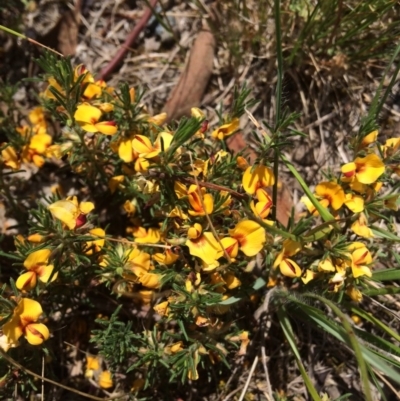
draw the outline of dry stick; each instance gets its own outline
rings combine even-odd
[[[253,374],[258,362],[258,356],[256,356],[254,360],[253,364],[250,370],[249,375],[246,382],[242,392],[238,401],[243,401],[245,395],[248,388]]]
[[[44,380],[42,380],[41,389],[41,401],[44,401],[45,400],[44,395]],[[42,377],[44,377],[44,364],[45,366],[44,354],[42,357],[42,373],[41,371]]]
[[[261,316],[262,314],[268,311],[270,302],[271,299],[273,294],[277,291],[275,286],[274,288],[269,291],[268,292],[264,300],[263,305],[262,305],[256,310],[254,314],[254,317],[257,321]],[[269,376],[266,360],[265,346],[264,345],[261,347],[262,357],[262,362],[266,379],[266,380],[268,395],[271,401],[275,400],[274,399],[270,381]]]
[[[266,383],[267,387],[268,395],[270,401],[274,401],[274,399],[273,395],[270,381],[269,376],[267,365],[267,359],[265,350],[265,346],[264,345],[261,347],[262,357],[262,364],[263,366],[266,379]]]
[[[12,358],[0,347],[0,354],[4,359],[17,368],[34,377],[38,379],[49,383],[61,388],[79,395],[86,398],[92,399],[98,401],[108,401],[123,397],[123,394],[118,395],[111,397],[106,398],[102,398],[94,396],[87,394],[75,389],[49,379],[39,375],[32,371],[26,368],[20,364]]]
[[[20,33],[10,29],[2,25],[0,25],[0,30],[2,30],[6,32],[11,34],[28,41],[29,42],[33,44],[44,48],[62,57],[64,57],[63,54],[62,54],[55,50],[38,42],[35,40]]]
[[[188,183],[199,185],[199,186],[211,189],[228,192],[229,193],[233,196],[240,200],[244,200],[248,199],[247,195],[245,194],[241,194],[238,192],[226,187],[211,183],[200,181],[187,177],[179,177],[178,180],[181,181]]]
[[[101,239],[105,239],[109,241],[119,242],[120,243],[127,244],[131,244],[139,246],[144,246],[160,248],[166,249],[170,249],[173,247],[170,245],[157,244],[149,243],[143,243],[134,241],[130,241],[125,239],[118,239],[96,236],[95,234],[94,237],[97,237]]]
[[[152,0],[149,7],[147,7],[138,23],[129,34],[124,43],[113,58],[106,67],[103,68],[103,69],[97,77],[98,80],[105,80],[118,66],[121,63],[129,49],[133,44],[142,30],[146,27],[147,23],[150,18],[152,14],[152,10],[157,4],[158,0]]]

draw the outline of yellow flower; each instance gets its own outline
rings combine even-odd
[[[367,226],[367,221],[366,216],[362,213],[361,213],[356,221],[352,224],[351,229],[353,232],[359,236],[366,238],[370,238],[374,237],[372,230]]]
[[[390,138],[386,140],[385,145],[383,145],[383,153],[385,157],[391,157],[400,150],[400,138]]]
[[[168,249],[164,252],[166,253],[156,253],[153,255],[153,259],[159,263],[161,264],[168,265],[172,264],[179,259],[179,255],[175,253],[170,249]]]
[[[101,368],[100,364],[100,360],[99,357],[86,355],[86,366],[85,377],[88,378],[93,378],[95,372],[99,372]]]
[[[336,273],[335,274],[329,281],[329,291],[332,292],[338,292],[342,286],[343,286],[346,274],[346,272],[345,271],[341,271]]]
[[[251,166],[247,168],[243,175],[242,182],[244,190],[249,194],[252,195],[256,192],[258,188],[261,188],[274,185],[275,179],[273,172],[270,168],[262,165],[258,165],[251,167]]]
[[[152,289],[157,289],[161,287],[161,283],[162,275],[154,273],[148,272],[138,277],[138,278],[141,284],[146,287]]]
[[[231,259],[235,259],[238,253],[239,247],[239,243],[237,239],[230,237],[226,237],[221,239],[221,244],[223,245],[225,252],[229,255]]]
[[[179,341],[177,342],[165,347],[164,349],[164,353],[168,355],[175,354],[179,352],[184,349],[182,341]]]
[[[248,162],[247,161],[244,157],[240,156],[238,156],[236,160],[237,167],[243,171],[247,171],[246,170],[249,166]]]
[[[134,135],[130,135],[128,138],[124,138],[119,141],[118,148],[118,154],[121,159],[126,163],[129,163],[135,160],[138,156],[137,152],[135,152],[132,146],[132,141],[134,137]]]
[[[349,286],[346,290],[346,294],[354,301],[358,303],[362,301],[363,297],[362,293],[357,288],[353,286]]]
[[[187,220],[188,219],[188,215],[187,214],[183,212],[182,208],[179,206],[175,206],[168,215],[168,217],[176,217],[183,220]]]
[[[36,286],[37,282],[37,278],[44,283],[47,283],[53,271],[54,267],[52,264],[48,264],[49,258],[52,251],[49,249],[40,249],[42,250],[35,251],[28,255],[28,256],[24,262],[24,266],[29,272],[24,273],[17,279],[16,284],[17,288],[24,291],[28,291],[32,289]],[[52,280],[53,282],[57,277],[57,273],[53,275]]]
[[[206,214],[210,215],[213,211],[214,205],[214,200],[212,194],[207,194],[204,188],[199,191],[198,187],[194,184],[189,187],[188,192],[188,200],[193,210],[189,210],[188,213],[192,216],[203,216]],[[202,207],[204,203],[204,208]],[[201,193],[200,196],[199,192]]]
[[[262,219],[266,219],[269,214],[271,210],[272,204],[272,200],[268,193],[264,190],[264,189],[260,188],[256,190],[256,196],[258,200],[257,204],[256,202],[255,204],[253,200],[250,202],[250,206],[254,214],[258,217]]]
[[[301,279],[304,284],[306,284],[311,281],[316,277],[316,273],[309,269],[307,269],[305,273],[302,275]]]
[[[348,248],[351,253],[351,268],[354,279],[365,275],[368,277],[372,277],[372,273],[368,265],[372,263],[372,257],[370,252],[364,244],[360,242],[353,242]]]
[[[224,124],[212,132],[212,137],[216,139],[222,140],[236,132],[239,128],[240,124],[239,118],[235,117],[231,122]]]
[[[106,371],[101,372],[101,373],[99,377],[98,382],[100,386],[101,387],[105,389],[111,388],[114,385],[112,379],[111,372],[106,370]]]
[[[361,196],[349,193],[348,192],[345,196],[345,202],[344,202],[347,208],[349,209],[354,213],[359,213],[363,211],[364,209],[364,200]]]
[[[157,314],[158,313],[161,316],[168,316],[169,312],[170,312],[170,308],[168,307],[169,303],[168,301],[164,301],[154,306],[153,308]]]
[[[154,116],[149,117],[147,120],[148,123],[160,126],[167,120],[167,113],[163,112]]]
[[[125,187],[119,184],[122,184],[124,181],[125,177],[124,175],[121,175],[117,176],[111,177],[108,183],[108,187],[109,187],[111,193],[113,193],[120,187],[124,188]]]
[[[273,269],[279,266],[281,274],[288,277],[292,278],[301,276],[301,269],[297,263],[288,257],[293,256],[298,253],[301,249],[300,243],[293,241],[289,240],[285,240],[283,244],[283,249],[277,257],[273,265]]]
[[[105,243],[105,231],[101,228],[94,228],[90,230],[89,229],[89,234],[91,234],[95,239],[92,241],[88,241],[86,244],[85,248],[88,249],[84,252],[88,255],[99,252],[104,245]]]
[[[86,222],[86,215],[91,212],[94,208],[94,204],[91,202],[84,202],[78,203],[77,199],[74,195],[73,197],[69,197],[65,200],[56,201],[56,202],[48,206],[48,208],[51,213],[53,217],[59,220],[65,224],[70,230],[83,226]]]
[[[322,182],[316,186],[315,190],[315,194],[321,205],[326,208],[330,206],[334,211],[339,210],[342,206],[345,200],[345,195],[343,190],[341,186],[333,182]],[[314,215],[318,215],[318,212],[307,196],[305,196],[300,199],[306,206],[310,213]]]
[[[161,234],[159,229],[155,228],[152,228],[146,229],[143,227],[135,227],[132,231],[133,235],[135,238],[135,242],[140,243],[147,243],[154,244],[159,242],[161,238]]]
[[[2,328],[3,332],[7,337],[10,344],[18,344],[18,340],[23,334],[31,345],[39,345],[49,338],[50,333],[47,327],[41,323],[36,323],[43,311],[41,306],[37,301],[25,298],[22,298],[15,309],[12,318]]]
[[[326,258],[325,260],[321,260],[318,265],[318,270],[324,272],[336,272],[336,269],[330,258]]]
[[[375,130],[365,136],[362,140],[360,148],[364,148],[377,141],[378,132],[379,131]]]
[[[199,238],[202,233],[202,227],[199,223],[195,223],[192,227],[189,227],[187,235],[189,239],[195,239]]]
[[[79,104],[74,115],[75,120],[81,127],[84,131],[94,133],[99,132],[106,135],[114,135],[117,131],[117,127],[115,121],[105,121],[99,122],[102,115],[102,111],[98,108],[87,103]]]
[[[52,88],[62,95],[65,94],[60,85],[56,80],[55,78],[51,77],[48,80],[49,85],[47,87],[44,93],[43,92],[43,96],[48,98],[51,99],[57,100],[57,99],[51,91],[50,88]]]
[[[46,121],[43,107],[38,106],[32,109],[29,113],[28,117],[32,125],[46,127]]]
[[[204,232],[199,238],[195,239],[188,239],[185,244],[189,249],[189,251],[192,256],[196,256],[203,260],[206,265],[210,265],[214,268],[220,264],[216,261],[221,255],[221,248],[218,242],[214,236],[211,232]]]
[[[223,279],[226,284],[226,287],[231,290],[241,286],[241,282],[234,274],[230,273],[227,273],[223,275]]]
[[[138,276],[147,272],[150,268],[151,264],[150,260],[150,256],[147,252],[142,251],[135,247],[127,250],[123,253],[126,258],[125,268],[130,270]]]
[[[361,184],[372,184],[383,174],[385,170],[385,166],[381,159],[377,155],[373,154],[370,154],[365,157],[357,157],[353,162],[345,164],[341,167],[342,175],[342,181],[347,182],[352,181],[355,177]]]
[[[229,230],[229,235],[238,241],[240,249],[246,256],[254,256],[260,252],[266,240],[266,234],[264,228],[257,223],[253,221],[249,220],[241,220],[233,229]]]
[[[1,161],[5,166],[14,170],[18,170],[20,167],[20,160],[15,150],[12,146],[8,146],[2,150],[1,153]],[[4,144],[0,145],[3,146]]]
[[[136,135],[132,141],[132,149],[141,157],[148,159],[155,157],[160,153],[168,149],[169,148],[173,138],[173,134],[166,132],[161,132],[158,136],[154,144],[153,145],[148,137],[141,135]]]

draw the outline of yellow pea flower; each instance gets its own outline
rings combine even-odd
[[[376,142],[378,136],[378,132],[379,131],[375,130],[365,136],[362,140],[361,143],[361,148],[364,148],[375,142]]]
[[[250,206],[252,210],[255,215],[262,219],[266,219],[268,216],[271,210],[272,206],[272,199],[269,195],[264,189],[260,188],[256,190],[256,196],[259,202],[255,203],[253,199],[250,203]]]
[[[42,283],[47,283],[53,271],[54,267],[52,264],[48,264],[49,258],[52,251],[49,249],[40,249],[42,250],[35,251],[28,255],[28,256],[24,262],[24,266],[29,272],[24,273],[17,279],[16,284],[17,288],[24,291],[28,291],[36,287],[38,277]],[[53,275],[52,280],[53,282],[57,277],[57,273]]]
[[[164,151],[169,148],[173,138],[172,134],[168,132],[161,132],[153,145],[148,137],[141,135],[136,135],[132,141],[132,149],[141,157],[148,159],[155,157],[164,150]]]
[[[216,129],[211,134],[213,138],[217,139],[222,140],[236,132],[239,128],[240,124],[239,118],[235,117],[231,122],[224,124]]]
[[[95,239],[92,241],[88,241],[86,244],[85,249],[88,249],[84,252],[88,255],[92,255],[94,253],[98,253],[104,245],[105,243],[105,235],[106,235],[105,231],[101,228],[94,228],[90,230],[89,229],[89,234],[91,234]]]
[[[17,154],[15,149],[11,146],[8,146],[1,151],[1,156],[0,160],[5,166],[14,170],[18,170],[20,167],[20,163],[21,163],[20,159]],[[0,146],[2,147],[5,145],[3,144]]]
[[[148,288],[151,289],[157,289],[161,287],[161,283],[162,275],[154,273],[148,272],[139,276],[138,278],[140,282],[143,286]]]
[[[161,238],[161,234],[159,229],[155,228],[151,228],[147,229],[143,227],[137,227],[133,228],[132,233],[135,238],[135,242],[140,243],[149,243],[154,244],[159,242]]]
[[[99,132],[106,135],[114,135],[117,131],[117,127],[115,121],[99,121],[102,115],[102,111],[98,108],[87,103],[79,104],[75,112],[74,117],[76,121],[81,127],[84,131],[94,133]]]
[[[12,318],[2,328],[3,332],[7,337],[10,344],[18,344],[18,340],[23,334],[31,345],[39,345],[49,338],[50,334],[48,329],[43,323],[36,323],[43,311],[41,305],[37,301],[26,298],[22,298],[15,309]]]
[[[345,196],[345,206],[349,209],[354,213],[359,213],[363,211],[364,209],[364,200],[361,196],[349,193],[348,192]]]
[[[240,249],[246,256],[254,256],[261,251],[266,240],[266,234],[264,228],[262,227],[256,222],[249,220],[241,220],[233,229],[229,230],[229,235],[238,241]]]
[[[346,290],[346,294],[354,301],[358,303],[362,302],[363,296],[360,290],[353,286],[349,286]]]
[[[361,213],[358,218],[351,226],[351,230],[356,234],[361,237],[367,238],[371,238],[375,236],[374,235],[372,231],[368,226],[367,224],[368,222],[365,215]]]
[[[383,153],[385,157],[390,157],[392,156],[400,150],[400,138],[388,138],[383,146]]]
[[[296,277],[300,277],[302,272],[298,264],[289,257],[296,255],[301,249],[301,245],[297,242],[289,240],[285,240],[283,244],[283,249],[277,257],[273,265],[273,269],[279,266],[281,274],[285,276],[293,278]]]
[[[179,258],[179,255],[175,253],[170,249],[166,249],[165,253],[157,253],[153,254],[153,259],[156,261],[161,264],[168,265],[175,263]]]
[[[137,269],[139,269],[143,272],[149,271],[151,264],[151,258],[149,254],[135,247],[127,250],[123,253],[126,258],[125,268],[130,270],[136,274]]]
[[[372,264],[372,256],[370,252],[364,244],[360,242],[353,242],[348,248],[351,253],[351,268],[354,279],[365,275],[368,277],[372,277],[372,273],[368,265]]]
[[[57,201],[47,207],[51,213],[53,217],[61,221],[71,230],[78,228],[82,226],[86,223],[86,215],[91,212],[94,208],[94,204],[91,202],[84,202],[78,203],[76,196],[70,197],[65,200]]]
[[[214,236],[211,232],[204,232],[199,238],[195,239],[188,239],[185,244],[189,249],[189,251],[192,256],[196,256],[203,260],[206,265],[211,265],[214,269],[220,264],[216,261],[221,255],[221,248],[218,242]]]
[[[274,185],[275,179],[273,172],[269,167],[262,165],[257,165],[253,167],[251,166],[247,168],[243,175],[242,182],[243,188],[248,194],[252,195],[256,193],[257,189],[265,187]]]
[[[98,382],[101,388],[108,389],[114,386],[112,379],[111,372],[106,370],[106,371],[101,372],[101,373],[99,376]]]
[[[342,181],[346,182],[350,182],[355,178],[362,184],[371,184],[375,182],[385,171],[385,166],[381,159],[377,155],[373,154],[370,154],[365,157],[357,157],[353,162],[345,164],[341,167],[342,175]]]
[[[197,185],[193,184],[189,188],[187,192],[188,196],[188,200],[193,210],[189,210],[188,213],[192,216],[203,216],[207,214],[212,214],[214,207],[214,199],[212,195],[207,193],[203,187],[199,192]],[[204,203],[204,208],[202,207]]]
[[[164,301],[154,306],[153,308],[157,314],[158,313],[161,316],[168,316],[169,312],[170,314],[169,301]]]
[[[342,206],[345,200],[345,194],[341,186],[333,182],[322,182],[316,186],[315,190],[315,194],[321,205],[326,208],[331,207],[334,211],[339,210]],[[306,206],[310,213],[314,215],[318,215],[318,212],[307,196],[305,196],[300,199]]]

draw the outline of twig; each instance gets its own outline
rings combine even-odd
[[[64,57],[64,55],[53,49],[40,43],[33,39],[13,30],[6,27],[2,25],[0,25],[0,30],[2,30],[8,33],[12,34],[29,42],[33,44],[44,48],[62,57]]]
[[[211,183],[197,180],[187,177],[180,177],[176,179],[185,183],[196,184],[202,187],[220,191],[224,191],[229,193],[236,198],[240,200],[245,200],[248,198],[246,194],[241,194],[238,192],[226,187]]]
[[[256,356],[253,363],[249,373],[249,375],[246,382],[239,399],[238,401],[243,401],[245,395],[248,388],[253,374],[258,362],[258,356]]]
[[[152,14],[152,10],[157,4],[158,0],[152,0],[149,7],[147,7],[138,23],[129,34],[124,43],[113,58],[106,67],[104,67],[97,77],[98,80],[105,80],[118,66],[121,63],[129,49],[133,44],[142,30],[144,29],[148,22]]]
[[[266,382],[269,400],[270,401],[274,401],[274,399],[273,395],[270,381],[269,376],[267,365],[267,359],[265,350],[265,346],[264,345],[261,347],[262,357],[262,363],[264,370],[264,371],[266,378]]]
[[[130,241],[126,239],[117,239],[109,237],[105,237],[94,235],[93,236],[93,237],[97,237],[100,239],[105,239],[109,241],[119,242],[119,243],[136,245],[139,246],[143,246],[161,248],[166,249],[170,249],[173,247],[170,245],[157,244],[149,243],[144,243],[140,242]]]

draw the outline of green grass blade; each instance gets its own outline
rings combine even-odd
[[[375,325],[391,337],[398,341],[400,341],[400,335],[389,327],[383,323],[383,322],[373,315],[371,313],[367,312],[358,306],[353,305],[350,309],[351,312],[354,313],[359,316],[363,319]]]
[[[317,391],[312,383],[310,378],[307,373],[302,363],[300,353],[297,347],[292,328],[288,317],[286,313],[283,308],[279,308],[277,313],[279,318],[279,321],[285,336],[291,348],[296,360],[296,362],[308,391],[314,401],[322,401]]]
[[[321,296],[314,294],[307,293],[302,295],[311,298],[316,299],[325,304],[336,314],[340,320],[346,333],[347,341],[346,341],[352,348],[354,352],[358,365],[360,372],[361,380],[363,388],[364,393],[367,401],[373,401],[369,383],[368,372],[367,365],[362,352],[361,347],[356,337],[353,329],[346,316],[334,303],[327,299]]]
[[[383,281],[387,281],[400,280],[400,269],[397,269],[393,268],[395,269],[390,269],[379,271],[373,272],[372,276],[372,280],[381,282]]]

